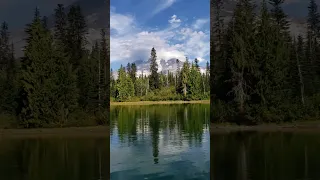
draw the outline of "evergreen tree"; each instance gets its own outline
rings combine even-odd
[[[130,99],[134,94],[134,87],[131,78],[126,74],[125,70],[126,69],[121,66],[118,72],[118,77],[116,87],[116,97],[118,101],[124,101]]]
[[[55,95],[57,88],[54,82],[55,78],[55,72],[57,71],[57,67],[54,62],[51,34],[44,28],[40,18],[39,10],[36,8],[33,22],[27,26],[26,33],[28,34],[27,43],[24,52],[24,57],[22,63],[22,77],[21,81],[23,89],[22,94],[22,105],[20,113],[20,118],[22,122],[26,127],[35,126],[40,126],[55,119],[55,113],[52,108],[56,102]]]
[[[189,81],[189,92],[191,96],[191,97],[195,97],[195,99],[200,99],[199,95],[201,95],[201,75],[197,59],[195,59],[195,63],[192,63],[190,72]]]
[[[54,37],[55,39],[60,41],[61,42],[66,46],[67,44],[66,39],[67,41],[67,18],[64,7],[62,4],[58,4],[56,9],[55,10],[55,26]]]
[[[308,93],[312,94],[318,91],[320,87],[320,82],[319,84],[320,77],[318,74],[317,76],[318,71],[317,69],[319,66],[319,58],[316,57],[320,55],[318,51],[320,49],[319,38],[319,30],[320,14],[319,16],[317,5],[314,0],[310,0],[310,3],[308,7],[309,13],[308,11],[307,30],[307,34],[306,55],[306,60],[309,62],[305,64],[309,68],[305,70],[308,71],[308,75],[309,79],[307,82],[308,83],[310,88],[307,89]]]
[[[212,105],[212,122],[217,121],[236,121],[241,124],[245,123],[254,124],[262,121],[269,122],[273,122],[290,121],[305,118],[306,111],[309,116],[317,117],[313,109],[318,107],[318,96],[319,90],[317,84],[318,81],[316,73],[319,69],[316,62],[320,54],[317,50],[320,50],[318,37],[319,17],[316,3],[312,0],[310,0],[308,22],[308,30],[305,42],[300,34],[296,42],[296,38],[290,36],[289,27],[287,16],[282,9],[283,0],[269,0],[271,7],[271,11],[268,10],[265,0],[263,0],[258,18],[255,18],[254,11],[255,7],[250,0],[239,0],[227,28],[223,30],[222,36],[223,36],[220,46],[215,45],[211,51],[211,68],[211,97],[216,101],[211,101]],[[216,38],[218,43],[217,25],[212,28],[212,37]],[[211,6],[217,9],[217,5],[211,4]]]
[[[100,52],[100,48],[98,42],[96,42],[94,46],[93,45],[92,50],[88,58],[84,58],[82,63],[81,64],[82,68],[80,68],[80,72],[79,73],[81,77],[82,78],[78,78],[82,80],[80,83],[85,87],[80,95],[82,98],[81,104],[85,110],[86,109],[92,111],[99,109],[99,103],[101,103],[99,100],[99,72],[99,68]]]
[[[281,33],[288,33],[289,25],[289,23],[287,19],[287,15],[284,12],[282,8],[282,6],[284,2],[284,0],[269,0],[269,4],[270,3],[272,7],[271,12],[271,17],[274,19],[276,26]]]
[[[153,47],[151,51],[150,64],[150,73],[151,73],[149,82],[150,90],[154,90],[159,88],[159,78],[158,69],[158,65],[156,61],[157,60],[156,51]]]
[[[1,26],[0,35],[0,91],[2,92],[2,96],[0,98],[0,111],[4,111],[7,113],[11,113],[11,114],[15,112],[16,103],[15,100],[17,87],[16,89],[15,76],[16,66],[14,55],[13,56],[14,51],[13,47],[9,45],[10,34],[8,30],[8,24],[4,21]]]
[[[110,76],[110,97],[115,97],[115,89],[116,91],[115,86],[115,80],[113,74],[113,70],[111,67]]]
[[[59,40],[57,40],[54,45],[53,50],[53,61],[54,59],[53,66],[57,67],[54,73],[54,82],[56,86],[53,92],[55,92],[55,103],[52,107],[52,109],[55,113],[54,119],[57,120],[60,125],[67,123],[68,118],[70,114],[74,112],[78,106],[79,92],[77,86],[77,76],[75,71],[72,67],[72,65],[69,60],[70,58],[65,51],[65,47],[63,43]]]
[[[85,100],[81,99],[85,97],[82,96],[82,94],[86,94],[88,90],[84,83],[80,83],[86,81],[86,79],[81,79],[86,77],[82,75],[81,76],[80,72],[85,72],[87,68],[84,64],[80,64],[86,62],[89,55],[88,51],[84,48],[87,43],[86,37],[87,31],[87,27],[86,22],[82,13],[80,6],[71,6],[67,16],[68,25],[66,33],[67,35],[67,44],[66,48],[69,56],[70,56],[70,62],[71,64],[75,71],[76,69],[78,79],[77,80],[77,86],[79,90],[80,96],[79,102],[81,107],[85,107],[86,105],[81,103],[85,103]]]
[[[45,30],[49,31],[48,22],[48,17],[47,16],[43,16],[42,21],[43,26]]]
[[[0,65],[1,69],[6,71],[6,70],[8,67],[8,65],[10,57],[10,50],[9,37],[8,24],[5,22],[4,21],[1,25],[0,36]]]
[[[32,22],[28,24],[25,30],[27,35],[26,42],[24,49],[24,55],[19,62],[16,58],[13,44],[10,45],[10,39],[7,22],[2,23],[0,31],[0,90],[3,96],[0,97],[0,113],[7,113],[18,116],[19,124],[28,127],[40,127],[44,125],[66,125],[71,117],[70,115],[74,116],[75,110],[91,112],[96,119],[97,123],[101,124],[101,119],[109,119],[108,114],[104,116],[103,112],[95,113],[100,109],[99,95],[104,96],[110,93],[109,84],[110,72],[106,70],[110,68],[108,44],[109,38],[105,35],[109,33],[102,29],[101,36],[101,43],[97,42],[91,52],[85,48],[87,30],[85,21],[79,6],[72,6],[67,16],[66,14],[63,5],[59,4],[55,10],[54,31],[52,35],[48,25],[48,18],[40,16],[39,8],[36,8]],[[135,92],[131,87],[132,83],[125,81],[126,91],[130,94]],[[109,95],[104,100],[104,105],[109,106]],[[104,90],[102,95],[99,90]]]
[[[108,85],[110,84],[108,78],[110,75],[108,74],[110,67],[109,63],[110,61],[108,53],[107,40],[107,35],[105,29],[101,29],[101,40],[100,44],[101,48],[100,53],[101,62],[103,66],[103,70],[101,74],[103,74],[103,79],[102,83],[103,87],[104,99],[105,103],[109,104],[107,103],[110,101],[106,98],[108,98],[108,94],[110,94],[110,90]]]
[[[68,43],[67,47],[71,57],[71,63],[73,64],[74,68],[78,68],[80,64],[80,62],[83,57],[85,53],[85,52],[84,48],[87,43],[86,37],[87,31],[87,27],[86,22],[79,6],[71,6],[69,12],[67,16],[68,23],[67,32],[67,38],[66,38]]]
[[[190,76],[188,75],[190,74],[189,71],[190,71],[189,66],[189,62],[187,57],[186,56],[186,60],[183,65],[181,72],[180,79],[181,79],[180,82],[182,84],[180,84],[184,97],[186,97],[188,91],[189,79]]]

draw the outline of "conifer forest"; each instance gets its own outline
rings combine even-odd
[[[230,22],[223,19],[221,11],[224,7],[224,0],[211,0],[211,6],[213,9],[211,16],[211,46],[210,73],[212,77],[210,81],[211,87],[211,122],[215,123],[222,122],[234,122],[238,124],[256,124],[264,122],[273,122],[277,123],[284,122],[320,120],[320,17],[315,0],[310,0],[308,9],[306,33],[296,34],[290,32],[289,27],[290,23],[287,16],[282,9],[283,0],[262,0],[259,10],[252,0],[239,0],[234,10]]]
[[[16,57],[13,43],[10,34],[9,25],[4,21],[1,26],[0,49],[0,90],[1,94],[0,99],[0,126],[5,127],[20,127],[24,128],[39,127],[54,127],[71,126],[94,125],[102,125],[108,123],[109,90],[108,86],[110,73],[109,54],[109,33],[105,29],[101,29],[101,39],[94,43],[92,48],[87,48],[88,43],[86,36],[88,30],[86,22],[79,6],[72,6],[67,13],[62,4],[58,4],[55,10],[54,19],[51,28],[48,24],[48,18],[40,15],[39,9],[35,10],[33,20],[25,27],[26,39],[22,57]]]
[[[177,70],[174,72],[167,71],[166,73],[158,72],[158,67],[156,49],[152,47],[148,63],[150,64],[150,74],[148,75],[142,73],[138,76],[137,71],[137,67],[135,63],[128,63],[126,67],[121,65],[117,73],[118,74],[117,78],[114,77],[112,68],[110,78],[111,100],[116,101],[151,101],[184,100],[188,101],[191,100],[202,100],[209,99],[210,91],[210,86],[209,82],[210,78],[210,67],[207,61],[205,74],[200,72],[199,62],[198,58],[191,62],[186,58],[184,62],[183,62],[178,59],[176,60]],[[178,66],[181,62],[182,67]]]

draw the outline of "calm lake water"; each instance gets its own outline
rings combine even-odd
[[[98,180],[100,179],[107,180],[109,176],[108,171],[110,167],[108,156],[109,148],[109,139],[107,136],[104,138],[65,138],[19,139],[16,138],[12,139],[0,139],[0,179],[3,180]]]
[[[320,133],[309,132],[291,133],[288,132],[284,133],[279,132],[263,133],[248,132],[244,133],[217,134],[211,135],[211,175],[213,180],[320,180]]]
[[[160,179],[167,180],[186,180],[191,179],[206,180],[210,179],[210,137],[208,124],[209,122],[209,105],[197,104],[192,104],[188,105],[160,105],[138,106],[111,106],[111,125],[110,130],[111,134],[110,153],[110,162],[111,180],[141,180],[145,179],[152,180],[156,180]]]

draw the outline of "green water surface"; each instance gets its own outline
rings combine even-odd
[[[209,120],[209,105],[196,104],[180,105],[157,105],[135,106],[115,106],[111,107],[111,125],[110,130],[111,134],[110,153],[110,169],[111,173],[110,175],[112,180],[138,180],[140,179],[157,180],[161,179],[166,180],[184,180],[193,179],[206,180],[210,179],[210,137],[208,124]]]
[[[104,138],[69,138],[65,137],[61,138],[0,138],[0,179],[3,180],[97,180],[102,179],[107,180],[109,176],[108,170],[110,167],[108,156],[109,143],[109,139],[107,136]]]
[[[211,135],[211,179],[218,180],[320,180],[320,132],[312,132],[271,132],[267,133],[251,132],[244,132],[217,134]]]

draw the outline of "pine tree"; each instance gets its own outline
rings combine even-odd
[[[61,44],[67,45],[66,39],[67,37],[67,18],[64,7],[62,4],[58,4],[56,9],[55,10],[55,25],[54,38],[59,41],[63,43]]]
[[[83,82],[85,81],[84,76],[79,73],[82,72],[86,71],[86,68],[84,64],[80,64],[86,62],[89,57],[89,53],[85,48],[87,41],[86,37],[87,31],[87,27],[86,22],[82,13],[80,6],[71,6],[69,11],[67,15],[67,19],[68,23],[66,34],[67,44],[66,48],[69,56],[70,56],[70,62],[71,64],[75,71],[76,69],[78,79],[77,80],[78,83],[77,88],[78,86],[80,96],[79,103],[81,107],[85,107],[86,105],[80,103],[85,103],[85,100],[83,100],[81,94],[86,94],[87,90],[86,87]]]
[[[256,69],[255,55],[253,50],[254,46],[251,42],[254,42],[254,32],[255,28],[254,19],[255,16],[253,12],[254,6],[250,0],[240,0],[237,5],[234,16],[234,34],[231,41],[232,45],[232,64],[231,68],[233,85],[232,90],[226,93],[232,93],[234,96],[234,100],[237,105],[237,111],[240,117],[244,117],[245,112],[248,105],[249,96],[253,85],[250,79],[254,78],[255,73]],[[241,121],[241,119],[238,120]]]
[[[58,86],[56,97],[57,102],[53,108],[57,112],[56,117],[61,125],[67,121],[69,114],[73,112],[78,106],[79,92],[77,86],[77,77],[76,72],[72,66],[70,61],[71,55],[67,52],[66,35],[66,30],[67,26],[66,19],[66,15],[64,11],[64,7],[62,4],[58,4],[57,8],[55,9],[54,30],[54,35],[53,33],[54,41],[54,53],[55,65],[57,66],[57,70],[55,76],[55,82]]]
[[[47,16],[43,16],[42,21],[43,26],[45,30],[49,31],[48,22],[48,17]]]
[[[24,57],[22,63],[22,80],[21,78],[23,88],[22,95],[22,104],[20,114],[20,118],[22,122],[26,127],[35,126],[40,126],[51,121],[55,118],[55,113],[52,109],[56,101],[55,92],[57,88],[54,82],[55,77],[55,73],[57,70],[57,66],[55,66],[52,48],[52,41],[50,33],[44,28],[40,18],[39,10],[36,8],[33,22],[27,26],[26,33],[28,34],[27,43],[24,52]]]
[[[84,48],[87,43],[86,37],[87,31],[87,27],[86,22],[79,6],[71,6],[69,12],[67,16],[68,22],[67,33],[68,51],[70,53],[71,59],[71,63],[73,64],[74,68],[78,68],[80,64],[79,60],[80,61],[83,57],[85,53]]]
[[[201,75],[197,59],[196,58],[194,63],[192,63],[190,72],[189,81],[189,90],[191,97],[195,98],[196,99],[200,99],[201,89]]]
[[[110,74],[110,97],[115,97],[115,89],[116,91],[115,86],[115,81],[113,73],[113,69],[111,67]]]
[[[309,72],[308,73],[309,79],[307,83],[309,83],[308,87],[308,93],[312,94],[316,92],[320,89],[320,84],[319,82],[320,78],[317,74],[318,70],[317,70],[319,63],[317,56],[320,55],[317,51],[320,49],[320,44],[318,43],[319,39],[320,15],[319,16],[317,5],[314,0],[310,0],[308,16],[307,25],[308,25],[307,30],[307,34],[306,55],[306,60],[309,61],[307,65],[308,69],[305,70]]]
[[[123,68],[122,64],[118,72],[118,77],[116,85],[116,99],[119,101],[125,101],[131,98],[134,94],[134,87],[131,79],[127,74],[124,67]]]
[[[273,49],[274,45],[273,42],[275,37],[274,33],[275,29],[270,20],[270,15],[268,11],[266,2],[263,0],[260,15],[259,21],[258,22],[256,42],[256,49],[255,49],[257,56],[256,58],[259,59],[259,71],[257,71],[257,75],[255,79],[257,83],[256,90],[257,88],[257,95],[262,104],[266,105],[268,101],[268,97],[273,90],[272,85],[270,81],[273,72],[268,67],[272,66],[275,61],[273,57]]]
[[[159,78],[158,69],[158,65],[156,61],[157,60],[156,51],[153,47],[151,51],[151,56],[149,62],[150,60],[150,73],[151,73],[149,82],[150,90],[154,90],[159,88]]]
[[[106,98],[108,98],[108,94],[110,94],[109,84],[110,84],[109,80],[108,79],[109,75],[108,73],[110,68],[109,61],[111,61],[107,58],[109,58],[107,46],[107,38],[106,31],[105,29],[101,29],[101,32],[100,53],[101,62],[103,66],[103,80],[102,82],[104,95],[104,99],[105,103],[108,103],[110,101]]]
[[[52,107],[55,113],[54,119],[58,121],[60,125],[66,124],[70,113],[71,115],[78,106],[79,92],[77,85],[77,77],[76,73],[71,64],[69,60],[70,58],[65,51],[65,47],[60,40],[57,40],[54,45],[53,50],[53,54],[54,66],[58,67],[54,73],[54,83],[57,85],[55,90],[54,88],[55,95],[55,99],[56,103]]]
[[[289,27],[289,23],[287,19],[287,15],[284,12],[282,8],[282,6],[284,2],[284,0],[269,0],[269,4],[270,3],[272,7],[271,12],[271,16],[274,20],[276,27],[278,27],[278,32],[279,30],[281,34],[282,33],[287,34],[288,32]]]
[[[10,50],[9,39],[8,24],[5,22],[4,21],[1,25],[0,38],[0,67],[1,69],[6,71],[6,70],[8,67],[9,60],[10,58]]]
[[[15,103],[16,94],[16,90],[17,90],[15,81],[15,73],[16,69],[15,64],[15,59],[13,54],[14,52],[12,45],[10,46],[9,42],[10,38],[10,34],[8,30],[8,24],[4,21],[1,26],[0,35],[0,90],[2,94],[0,98],[0,111],[4,111],[7,113],[11,113],[11,114],[15,113],[16,101]]]
[[[184,63],[181,71],[180,78],[181,79],[180,82],[181,83],[180,86],[182,90],[183,96],[186,98],[188,90],[189,80],[189,76],[190,78],[189,73],[190,75],[189,63],[188,59],[186,56],[186,61]]]
[[[97,41],[93,47],[89,57],[88,58],[84,58],[82,63],[81,64],[80,72],[79,73],[81,77],[82,78],[78,78],[82,80],[80,83],[85,87],[82,92],[81,97],[82,101],[81,103],[84,109],[91,111],[95,111],[95,110],[99,109],[99,97],[99,81],[100,83],[99,74],[99,70],[100,52],[100,48],[98,42]]]

